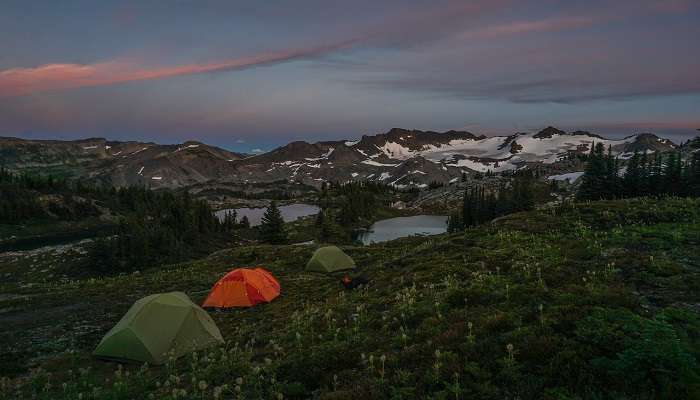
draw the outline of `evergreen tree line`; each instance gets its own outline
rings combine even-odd
[[[155,192],[142,187],[128,187],[114,190],[114,198],[109,202],[114,208],[123,212],[118,225],[111,233],[100,237],[96,240],[91,252],[95,267],[101,273],[128,272],[150,266],[177,262],[210,251],[227,238],[233,230],[241,227],[246,224],[237,222],[235,216],[229,213],[221,222],[206,202],[192,198],[189,193]]]
[[[101,209],[108,209],[109,213],[119,218],[114,228],[96,239],[90,254],[95,270],[101,273],[127,272],[153,265],[180,261],[193,255],[211,250],[217,243],[225,241],[232,231],[247,225],[247,219],[237,222],[235,214],[226,216],[220,222],[206,202],[192,198],[188,192],[153,191],[143,186],[134,186],[119,188],[99,186],[77,180],[70,180],[28,173],[14,173],[0,167],[0,223],[25,223],[29,220],[47,218],[71,221],[102,214]],[[53,199],[42,205],[38,199],[40,195],[48,195]]]
[[[490,221],[500,216],[516,212],[530,210],[534,208],[535,201],[532,189],[534,182],[533,176],[527,175],[520,175],[512,180],[509,186],[503,186],[495,191],[486,189],[482,186],[473,186],[465,189],[461,210],[454,210],[448,218],[448,232],[453,233]]]
[[[589,155],[588,160],[577,195],[578,200],[598,200],[647,196],[661,196],[666,195],[688,197],[700,197],[700,152],[693,152],[687,161],[683,161],[680,152],[671,152],[664,154],[634,153],[627,163],[623,173],[620,173],[621,167],[620,159],[612,155],[611,148],[606,151],[601,142],[594,146]]]
[[[75,220],[96,215],[99,211],[88,202],[79,200],[75,196],[92,196],[101,191],[98,187],[79,181],[70,181],[65,179],[28,173],[14,173],[7,169],[0,167],[0,224],[16,224],[30,219],[51,218],[57,218],[65,220]],[[40,203],[40,194],[49,194],[58,195],[61,201],[49,201],[45,207]]]
[[[349,240],[350,236],[349,232],[341,227],[338,221],[340,219],[337,213],[330,209],[324,208],[318,212],[315,223],[318,231],[317,240],[322,243],[327,242],[345,242]]]
[[[239,221],[236,210],[233,209],[226,212],[222,221],[221,222],[224,231],[229,232],[234,230],[238,228],[250,228],[250,223],[248,217],[244,215]]]
[[[370,181],[355,181],[341,184],[336,182],[323,185],[319,196],[318,205],[323,211],[335,207],[340,210],[334,217],[339,224],[353,224],[365,219],[371,219],[375,214],[376,209],[381,205],[381,197],[392,192],[392,188],[384,184]]]

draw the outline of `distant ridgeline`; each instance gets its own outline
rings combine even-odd
[[[627,157],[636,151],[660,153],[677,150],[679,146],[669,140],[650,133],[643,133],[620,139],[606,139],[593,133],[584,131],[566,132],[553,127],[548,127],[538,132],[520,132],[507,136],[481,136],[459,131],[437,132],[395,128],[385,133],[363,136],[357,140],[334,140],[311,143],[296,141],[261,154],[253,155],[235,153],[202,143],[189,141],[178,145],[163,145],[152,143],[110,141],[97,138],[72,141],[47,141],[0,137],[0,165],[17,170],[32,170],[85,178],[116,186],[143,185],[155,188],[193,188],[214,195],[235,191],[250,184],[271,184],[277,182],[293,182],[295,186],[274,184],[270,189],[277,192],[277,198],[282,198],[285,191],[296,192],[306,186],[317,188],[324,182],[374,181],[402,188],[428,188],[435,182],[446,183],[459,181],[461,174],[500,173],[528,168],[539,168],[557,172],[562,169],[581,168],[578,155],[585,156],[590,151],[592,143],[602,143],[616,155]],[[265,191],[259,187],[255,193]]]

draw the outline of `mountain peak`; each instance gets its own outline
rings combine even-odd
[[[636,152],[634,151],[643,152],[649,151],[656,152],[664,152],[673,150],[678,146],[670,140],[658,137],[658,136],[652,133],[641,133],[630,137],[634,139],[625,147],[625,152]]]
[[[542,130],[533,136],[535,138],[541,139],[550,138],[556,135],[566,135],[566,132],[551,126],[548,127]]]

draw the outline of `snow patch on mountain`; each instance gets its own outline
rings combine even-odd
[[[378,179],[378,180],[382,181],[385,180],[389,178],[391,178],[391,174],[390,174],[387,172],[383,172]]]
[[[381,163],[371,160],[365,160],[361,163],[368,165],[383,167],[395,167],[401,164],[391,164]]]
[[[397,159],[401,160],[411,158],[415,155],[415,152],[404,146],[398,143],[392,142],[387,141],[382,147],[375,146],[388,157],[393,159]]]
[[[477,161],[470,159],[461,159],[451,164],[447,164],[448,166],[457,167],[463,167],[468,168],[475,171],[484,173],[489,171],[494,172],[501,172],[513,170],[519,168],[515,165],[506,161],[493,161],[491,162]]]
[[[585,173],[582,171],[577,171],[579,172],[574,172],[556,175],[549,176],[546,178],[547,180],[562,181],[568,181],[572,183],[579,179]]]

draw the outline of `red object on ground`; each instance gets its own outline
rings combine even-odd
[[[250,307],[262,303],[266,303],[271,301],[280,295],[280,284],[271,273],[263,268],[248,269],[244,268],[240,268],[231,271],[219,280],[213,287],[209,295],[203,304],[203,307],[225,308],[240,307]]]

